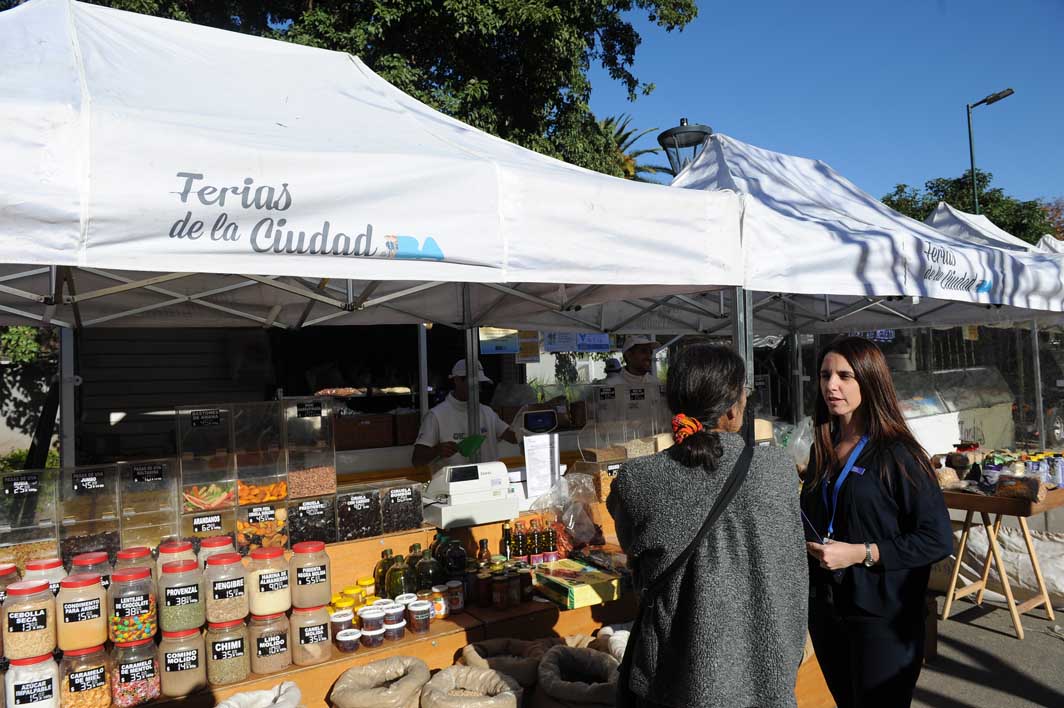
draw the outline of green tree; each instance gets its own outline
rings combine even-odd
[[[992,174],[977,169],[975,174],[980,212],[1005,231],[1034,245],[1042,235],[1052,232],[1045,204],[1038,200],[1023,201],[1008,195],[1000,187],[991,188]],[[972,209],[970,170],[961,176],[956,178],[938,178],[927,181],[922,189],[899,183],[890,194],[884,196],[882,200],[886,205],[910,217],[922,221],[932,213],[941,200],[956,208],[970,213]]]
[[[651,128],[640,131],[630,126],[632,118],[628,115],[607,117],[599,122],[603,132],[611,136],[616,149],[616,157],[624,178],[644,182],[651,182],[647,175],[661,174],[672,175],[671,166],[647,164],[639,160],[645,156],[661,153],[661,147],[636,149],[635,144],[646,135],[657,132],[658,128]]]
[[[1064,197],[1058,197],[1044,204],[1047,221],[1050,227],[1050,231],[1046,232],[1060,239],[1064,239]]]
[[[9,428],[27,434],[33,433],[51,382],[58,371],[58,341],[55,329],[44,327],[10,326],[0,328],[0,414]]]
[[[446,114],[508,140],[578,165],[621,177],[623,170],[616,160],[613,141],[589,109],[591,86],[587,73],[593,62],[603,66],[612,79],[623,83],[631,100],[654,89],[634,74],[633,67],[640,36],[631,22],[639,13],[667,31],[680,30],[698,15],[695,0],[598,0],[583,2],[511,0],[318,0],[101,0],[98,4],[306,44],[355,54],[396,87]]]

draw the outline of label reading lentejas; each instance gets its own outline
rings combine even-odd
[[[148,594],[139,594],[115,598],[114,605],[114,616],[118,618],[124,618],[135,617],[147,614],[150,609],[150,598]]]
[[[105,671],[105,666],[98,666],[89,669],[77,672],[71,672],[69,675],[69,683],[71,692],[87,691],[102,687],[106,684]]]
[[[326,567],[322,565],[306,566],[298,568],[296,572],[297,578],[297,586],[310,585],[324,583],[327,581]]]

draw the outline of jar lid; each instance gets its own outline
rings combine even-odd
[[[207,624],[210,629],[225,629],[237,626],[243,626],[244,620],[243,618],[233,620],[215,623],[213,622]]]
[[[446,591],[447,587],[446,585],[436,585],[431,587],[432,593],[442,593]]]
[[[453,580],[446,583],[446,587],[452,589],[463,587],[464,584],[461,581]]]
[[[73,650],[68,650],[63,652],[63,656],[81,656],[97,652],[101,652],[105,649],[103,645],[99,645],[97,646]]]
[[[165,638],[182,638],[194,635],[198,635],[201,629],[197,628],[168,632],[163,630],[162,635]]]
[[[361,637],[362,631],[358,629],[346,629],[336,633],[335,639],[339,641],[357,640]]]
[[[252,551],[250,557],[255,560],[259,560],[276,558],[282,556],[284,552],[282,548],[270,547],[272,548],[259,548]]]
[[[325,543],[321,541],[305,541],[297,543],[292,546],[292,552],[300,554],[319,553],[324,551],[325,547]]]
[[[109,557],[107,552],[92,552],[76,555],[72,561],[72,566],[91,566],[109,562]]]
[[[283,617],[286,613],[283,612],[279,613],[275,613],[263,615],[258,615],[252,614],[250,619],[262,621],[267,620],[271,620]]]
[[[16,572],[18,567],[13,563],[0,563],[0,577],[6,576]]]
[[[126,582],[138,580],[150,577],[151,572],[148,568],[142,567],[133,567],[114,572],[111,577],[112,582]]]
[[[28,561],[26,564],[26,570],[39,571],[51,570],[62,566],[62,561],[58,558],[51,558],[47,559],[40,559]]]
[[[229,553],[221,553],[209,557],[206,563],[209,566],[215,566],[237,564],[241,562],[241,557],[238,553],[233,552]]]
[[[10,659],[9,662],[11,666],[26,666],[38,664],[53,658],[51,653],[42,656],[20,659]]]
[[[423,600],[419,600],[414,602],[409,605],[409,610],[412,612],[431,611],[431,603]]]
[[[381,629],[375,630],[360,630],[363,636],[377,636],[382,635],[385,631],[383,627]]]
[[[326,605],[321,605],[317,606],[304,608],[293,607],[292,612],[306,613],[315,612],[323,609]]]
[[[372,606],[377,607],[385,607],[394,604],[390,598],[381,598],[376,600],[372,604]]]
[[[343,621],[354,618],[354,612],[349,609],[343,609],[330,614],[330,620],[337,622]]]
[[[202,540],[200,544],[201,548],[218,548],[232,545],[232,539],[228,536],[214,536]]]
[[[364,607],[357,612],[359,616],[364,619],[383,619],[384,615],[384,612],[378,608],[372,607]]]
[[[158,551],[160,554],[167,553],[167,554],[178,553],[192,550],[193,547],[191,542],[187,541],[169,541],[162,544],[158,547]]]
[[[118,647],[126,648],[142,646],[149,643],[154,643],[154,637],[151,637],[143,639],[127,642],[115,642],[115,646]]]
[[[193,560],[181,560],[179,561],[172,561],[164,563],[162,567],[162,572],[165,574],[173,574],[193,571],[198,569],[198,563]]]
[[[359,587],[366,588],[364,587],[374,586],[375,582],[374,578],[370,577],[366,577],[359,579],[356,583]]]
[[[406,626],[406,620],[401,620],[400,622],[392,624],[385,623],[383,626],[384,630],[394,629],[398,629],[402,628]]]
[[[395,603],[402,605],[407,605],[417,600],[417,595],[414,593],[406,593],[398,595],[394,599]]]
[[[340,600],[333,603],[334,607],[339,608],[354,608],[354,600],[347,598],[345,598]]]
[[[6,592],[8,596],[16,596],[29,595],[48,590],[49,584],[47,580],[39,579],[31,579],[13,583],[6,588]]]
[[[151,554],[150,548],[143,546],[136,546],[119,550],[116,557],[121,560],[131,560],[145,557]]]
[[[101,576],[96,573],[76,573],[68,576],[59,582],[62,588],[81,588],[93,586],[101,583]]]

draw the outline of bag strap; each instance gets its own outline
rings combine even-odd
[[[644,602],[658,591],[671,576],[687,563],[690,557],[700,545],[705,536],[721,515],[738,491],[746,477],[751,463],[754,450],[753,446],[745,446],[720,492],[699,532],[681,554],[649,585],[643,591]]]

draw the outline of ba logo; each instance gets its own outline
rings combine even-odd
[[[980,282],[975,291],[977,293],[990,293],[992,289],[993,285],[993,279],[985,279]]]
[[[434,239],[428,236],[422,244],[417,237],[401,235],[389,235],[385,237],[386,257],[390,258],[405,259],[429,260],[444,261],[444,254]]]

